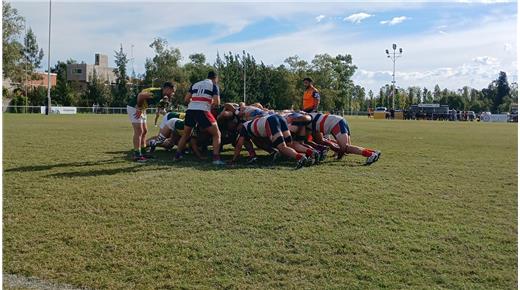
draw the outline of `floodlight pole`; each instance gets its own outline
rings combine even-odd
[[[50,49],[51,45],[51,9],[52,7],[51,0],[49,0],[49,17],[48,44],[48,81],[47,98],[48,102],[47,106],[46,115],[50,115],[49,114],[51,110],[51,93],[50,95],[51,89],[51,84],[50,65],[50,59],[51,53]]]
[[[396,52],[397,48],[397,44],[393,44],[392,47],[393,51],[391,53],[387,48],[386,51],[387,57],[391,59],[393,63],[392,83],[392,109],[396,110],[395,109],[395,82],[396,84],[395,77],[395,67],[396,59],[402,56],[402,52],[403,52],[402,48],[399,48],[398,52]]]

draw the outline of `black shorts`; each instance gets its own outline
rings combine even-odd
[[[271,136],[275,135],[276,133],[288,131],[288,127],[287,123],[283,117],[279,115],[276,114],[269,117],[268,117],[267,121],[269,125],[269,128],[271,132]]]
[[[186,111],[185,120],[185,126],[187,126],[193,128],[194,128],[197,124],[200,129],[205,129],[209,127],[214,123],[216,123],[216,121],[213,115],[209,111],[197,110],[188,110]]]

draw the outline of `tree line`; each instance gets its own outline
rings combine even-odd
[[[165,39],[157,38],[149,45],[153,52],[153,56],[145,60],[145,73],[135,76],[130,76],[127,69],[129,59],[122,47],[114,51],[116,81],[112,84],[108,83],[94,73],[90,77],[90,83],[82,86],[75,82],[67,81],[67,64],[77,63],[72,59],[57,62],[50,71],[57,74],[57,85],[51,89],[52,104],[67,106],[90,106],[94,104],[110,107],[124,107],[142,88],[159,86],[166,81],[173,81],[177,86],[175,100],[178,104],[182,103],[183,97],[193,83],[205,78],[209,70],[217,71],[220,78],[221,98],[223,102],[239,102],[243,100],[244,74],[246,78],[246,103],[259,102],[270,108],[277,109],[300,108],[304,88],[302,84],[303,77],[311,77],[320,92],[321,98],[320,110],[366,111],[379,106],[392,107],[392,89],[390,85],[383,86],[378,92],[368,91],[353,82],[352,77],[358,68],[353,64],[351,54],[341,54],[334,56],[327,54],[318,54],[309,62],[295,55],[286,58],[283,64],[277,66],[266,64],[248,53],[237,54],[229,52],[222,54],[217,53],[216,60],[210,64],[203,53],[188,54],[187,62],[183,63],[183,57],[179,48],[171,47]],[[395,109],[407,109],[411,104],[424,103],[434,103],[445,104],[456,110],[491,111],[496,112],[509,111],[512,103],[516,103],[519,88],[516,83],[509,84],[506,73],[501,71],[496,80],[492,81],[487,87],[480,90],[466,86],[456,91],[441,88],[437,84],[433,91],[415,86],[395,89]],[[37,43],[36,38],[30,29],[24,37],[25,44],[18,43],[22,30],[23,19],[7,2],[3,2],[3,47],[4,77],[16,82],[22,83],[20,71],[28,68],[32,72],[39,68],[43,54]],[[11,105],[44,105],[47,93],[45,88],[36,88],[27,93],[27,99],[20,89],[14,93],[4,92],[4,96],[12,98]]]

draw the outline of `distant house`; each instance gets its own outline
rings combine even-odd
[[[33,79],[29,80],[27,80],[26,84],[28,88],[32,88],[43,87],[47,88],[48,86],[48,73],[44,72],[35,72],[33,75]],[[56,86],[57,74],[55,73],[50,73],[50,77],[51,83],[50,82],[51,88],[55,86]]]
[[[108,66],[108,57],[109,56],[97,53],[95,55],[95,64],[87,64],[83,63],[77,64],[67,64],[67,81],[75,81],[86,84],[89,83],[95,71],[98,78],[104,81],[107,81],[112,84],[116,82],[116,76],[114,72],[114,68]]]

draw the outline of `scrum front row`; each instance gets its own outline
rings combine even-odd
[[[257,161],[255,146],[269,153],[269,158],[274,162],[282,156],[294,160],[296,169],[320,163],[325,160],[329,150],[333,151],[336,159],[340,159],[346,154],[360,155],[366,158],[365,164],[369,165],[378,161],[381,155],[380,151],[353,145],[351,144],[350,129],[346,120],[341,116],[331,114],[315,113],[309,113],[288,110],[278,113],[265,109],[259,103],[250,105],[229,103],[222,106],[218,113],[214,111],[219,133],[209,132],[196,126],[189,136],[185,136],[184,123],[185,113],[165,112],[160,128],[159,134],[147,140],[147,144],[152,154],[158,146],[170,150],[181,142],[188,143],[192,153],[200,159],[205,159],[207,155],[204,152],[210,144],[221,144],[212,151],[221,152],[224,145],[231,144],[235,148],[233,157],[229,164],[233,165],[237,163],[243,148],[247,149],[248,155],[247,163],[251,164]],[[181,148],[182,152],[177,152],[176,160],[186,152]]]

